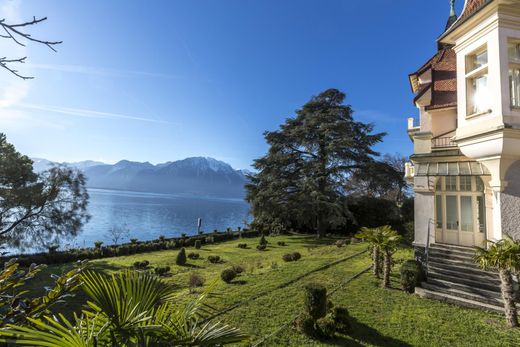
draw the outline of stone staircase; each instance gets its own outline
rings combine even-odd
[[[422,282],[421,287],[417,287],[415,291],[419,296],[438,300],[467,307],[475,308],[490,311],[503,313],[503,307],[500,289],[500,281],[498,273],[481,270],[473,261],[474,252],[473,248],[450,245],[440,244],[431,244],[429,249],[428,270],[428,274],[426,282]]]

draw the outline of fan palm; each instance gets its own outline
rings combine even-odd
[[[380,228],[369,228],[363,227],[359,233],[354,236],[369,243],[372,254],[372,271],[375,277],[381,278],[382,269],[381,262],[381,250],[378,245],[382,242],[381,241],[382,234]]]
[[[476,254],[474,259],[479,266],[484,269],[493,269],[498,271],[501,283],[501,291],[506,319],[510,327],[518,327],[518,323],[517,310],[515,304],[515,299],[512,273],[517,273],[520,269],[520,243],[509,238],[505,238],[496,242],[488,241],[488,248],[477,247]]]
[[[377,245],[383,253],[384,260],[383,261],[383,281],[382,286],[387,289],[390,285],[390,276],[392,263],[392,259],[393,255],[397,249],[398,244],[401,240],[401,236],[397,232],[387,225],[387,226],[378,227],[380,234],[377,240],[379,242]]]
[[[83,289],[90,299],[85,310],[71,322],[61,315],[55,319],[47,316],[40,319],[31,319],[29,326],[8,324],[7,328],[0,330],[0,341],[15,343],[22,346],[68,346],[81,347],[122,346],[126,347],[143,346],[180,346],[203,345],[207,346],[228,344],[244,340],[245,336],[237,329],[218,322],[203,322],[211,308],[202,302],[211,288],[196,300],[181,308],[174,304],[172,288],[151,274],[129,270],[120,274],[114,274],[109,277],[93,271],[86,272],[83,276]]]

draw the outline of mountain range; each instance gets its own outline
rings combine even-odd
[[[148,162],[134,162],[126,160],[122,160],[113,165],[95,161],[86,161],[71,163],[59,163],[39,158],[32,158],[35,172],[42,172],[57,164],[69,165],[83,171],[87,178],[87,187],[92,188],[112,189],[148,192],[232,198],[242,198],[246,195],[244,186],[247,182],[246,176],[249,172],[245,170],[235,170],[227,163],[206,157],[193,157],[180,160],[154,165]]]

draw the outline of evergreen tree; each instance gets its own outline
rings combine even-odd
[[[373,156],[378,155],[371,147],[382,139],[384,133],[372,134],[373,125],[354,121],[352,107],[344,104],[345,94],[335,89],[330,89],[314,97],[299,110],[294,118],[288,118],[278,131],[267,132],[263,135],[270,146],[268,153],[263,157],[255,160],[254,165],[258,173],[250,177],[251,182],[247,186],[248,200],[251,204],[256,226],[267,228],[274,224],[283,224],[286,228],[296,227],[318,231],[318,235],[322,235],[332,228],[344,224],[349,215],[345,200],[346,194],[345,185],[354,170],[359,169],[373,162]]]
[[[7,142],[5,134],[0,133],[0,237],[2,242],[14,246],[22,246],[41,247],[53,243],[58,243],[61,238],[75,236],[89,217],[87,212],[88,194],[85,187],[85,176],[77,170],[66,167],[55,167],[38,175],[33,171],[32,160],[16,151],[15,147]]]

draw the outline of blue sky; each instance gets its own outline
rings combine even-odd
[[[347,102],[354,107],[356,120],[375,123],[377,131],[384,131],[389,134],[377,148],[380,152],[410,154],[412,147],[406,133],[406,118],[417,115],[407,77],[436,51],[435,40],[444,28],[449,12],[449,0],[286,0],[188,0],[180,1],[110,0],[69,1],[63,0],[0,0],[0,17],[12,22],[46,15],[49,19],[31,30],[33,36],[64,41],[55,53],[44,47],[30,44],[25,49],[0,39],[0,56],[28,55],[27,64],[19,66],[20,72],[35,76],[34,80],[22,81],[0,70],[0,129],[20,151],[31,156],[60,161],[99,160],[111,163],[124,159],[156,163],[180,159],[190,156],[210,156],[228,162],[237,168],[246,168],[267,150],[262,133],[267,130],[274,130],[312,96],[328,88],[337,88],[347,93]],[[457,5],[459,14],[463,3],[459,0]]]

